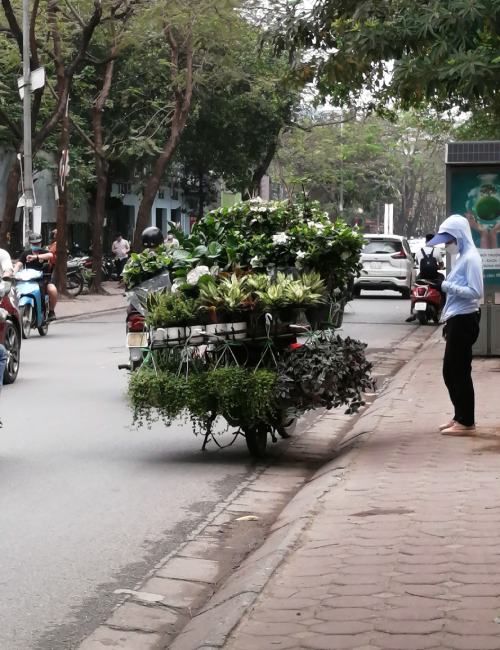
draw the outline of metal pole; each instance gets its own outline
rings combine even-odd
[[[343,151],[343,130],[344,132],[343,123],[343,109],[341,109],[340,114],[340,184],[339,207],[339,211],[342,216],[344,208],[344,174]]]
[[[32,210],[34,202],[32,166],[32,136],[31,113],[31,77],[30,54],[30,0],[23,0],[23,84],[24,88],[23,109],[24,139],[23,149],[24,159],[24,194],[25,202],[23,210],[23,243],[26,244],[27,232],[32,227],[31,220]]]

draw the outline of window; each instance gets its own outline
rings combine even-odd
[[[401,252],[403,248],[401,241],[397,240],[381,240],[366,240],[362,251],[364,255],[365,254],[391,254]]]
[[[163,199],[165,198],[165,194],[164,190],[159,190],[158,193],[158,199]]]
[[[118,186],[119,194],[123,194],[123,195],[132,193],[131,184],[132,183],[127,182],[125,183],[119,183]]]

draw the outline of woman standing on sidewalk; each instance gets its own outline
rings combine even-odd
[[[480,316],[479,306],[483,291],[483,276],[481,259],[472,238],[471,230],[467,219],[459,215],[452,215],[441,224],[439,232],[427,245],[432,246],[445,243],[447,252],[458,255],[453,268],[441,286],[442,291],[446,293],[446,303],[441,317],[445,324],[443,334],[446,340],[446,346],[443,365],[443,377],[455,410],[453,419],[440,427],[441,433],[445,435],[469,435],[475,432],[475,398],[471,374],[472,366],[472,347],[478,337]]]

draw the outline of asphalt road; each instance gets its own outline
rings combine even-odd
[[[254,468],[243,441],[224,451],[200,453],[200,440],[193,437],[189,427],[183,424],[167,429],[159,425],[138,431],[131,428],[131,419],[125,396],[127,373],[117,370],[118,363],[125,361],[123,315],[118,313],[97,318],[54,324],[45,340],[36,335],[23,345],[21,373],[15,385],[6,387],[1,399],[2,429],[0,451],[0,649],[5,650],[71,650],[106,617],[115,602],[114,589],[135,587],[155,562],[175,548],[221,499],[225,498]],[[360,298],[348,306],[343,333],[363,338],[374,348],[393,348],[413,327],[404,322],[410,303],[388,293],[384,297]],[[278,444],[271,453],[280,453]]]

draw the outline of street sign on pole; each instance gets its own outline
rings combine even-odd
[[[30,82],[31,80],[31,91],[36,90],[42,88],[45,84],[45,71],[44,67],[41,67],[31,72]],[[25,82],[24,77],[19,77],[17,81],[18,89],[21,99],[24,99],[24,92]]]

